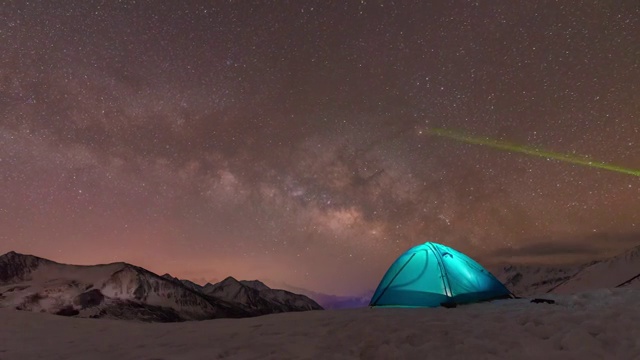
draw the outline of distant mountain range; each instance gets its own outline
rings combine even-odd
[[[324,294],[286,285],[281,286],[291,291],[273,289],[258,280],[242,281],[229,277],[217,283],[201,285],[166,274],[161,276],[137,266],[121,262],[101,265],[85,266],[61,264],[39,257],[11,252],[0,256],[0,308],[7,307],[28,311],[45,312],[68,316],[166,322],[223,318],[238,318],[285,312],[363,307],[368,305],[371,295],[367,293],[360,296],[338,296]],[[529,296],[550,293],[569,294],[601,288],[640,288],[640,245],[609,259],[573,266],[534,266],[528,265],[506,266],[493,274],[518,296]]]
[[[239,281],[230,277],[218,283],[201,286],[190,281],[177,279],[168,274],[160,276],[143,268],[122,262],[102,265],[84,266],[62,264],[34,256],[11,252],[0,256],[0,307],[13,307],[19,310],[54,313],[60,315],[95,318],[109,318],[164,322],[221,318],[238,318],[293,311],[319,310],[323,308],[310,298],[283,290],[271,289],[259,281]]]
[[[342,309],[367,307],[374,292],[374,289],[359,295],[349,296],[344,296],[321,293],[287,284],[282,283],[277,285],[292,292],[293,292],[305,295],[313,299],[325,309]]]
[[[513,293],[519,296],[528,296],[549,293],[567,294],[602,288],[635,288],[640,289],[640,246],[637,246],[609,259],[573,266],[556,267],[542,266],[506,266],[500,271],[495,274]]]

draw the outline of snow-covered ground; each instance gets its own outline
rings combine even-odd
[[[526,299],[498,301],[446,309],[369,308],[289,313],[242,319],[223,319],[178,323],[144,323],[125,321],[73,318],[0,308],[0,360],[22,359],[250,359],[594,359],[640,359],[640,291],[633,289],[593,290],[579,295],[549,294],[547,298],[555,299],[558,304],[532,304]]]

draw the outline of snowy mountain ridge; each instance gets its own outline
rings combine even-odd
[[[313,299],[325,309],[349,309],[367,307],[375,290],[373,289],[354,295],[338,295],[322,293],[280,282],[270,281],[270,285],[276,283],[278,287],[289,291],[307,296]]]
[[[640,276],[640,246],[638,246],[606,260],[596,262],[584,267],[570,279],[558,285],[549,291],[554,293],[569,294],[592,289],[605,288],[634,287],[638,285],[632,281]]]
[[[266,289],[259,291],[252,288],[252,297],[230,297],[223,294],[204,292],[204,288],[187,280],[179,280],[168,275],[160,276],[140,267],[122,262],[102,265],[83,266],[62,264],[38,257],[11,252],[0,256],[0,307],[12,307],[19,310],[46,312],[70,316],[127,319],[149,321],[178,321],[233,317],[247,317],[279,312],[312,310],[321,309],[314,301],[304,296],[290,293],[280,295],[280,301],[273,301],[274,296]]]
[[[594,261],[584,264],[572,266],[534,266],[530,265],[506,266],[496,273],[496,277],[501,281],[515,294],[521,296],[527,296],[546,293],[571,294],[596,289],[629,287],[627,288],[640,288],[640,245],[610,258],[598,261]]]
[[[258,280],[246,281],[238,281],[232,277],[228,277],[219,283],[203,287],[203,292],[208,295],[234,303],[240,303],[248,311],[259,311],[266,308],[271,309],[281,309],[283,313],[287,308],[292,307],[308,310],[312,310],[316,307],[315,300],[312,305],[307,296],[295,294],[286,290],[272,289],[268,287]]]

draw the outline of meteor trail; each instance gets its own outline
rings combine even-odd
[[[620,166],[592,160],[587,158],[569,154],[563,154],[537,149],[532,147],[519,145],[484,137],[476,137],[455,131],[439,128],[425,129],[425,133],[466,143],[486,146],[505,151],[521,153],[534,156],[561,161],[573,164],[597,168],[640,177],[640,170],[636,169],[627,168]]]

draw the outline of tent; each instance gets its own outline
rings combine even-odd
[[[447,306],[452,306],[459,304],[471,303],[509,297],[511,293],[502,283],[473,259],[454,249],[437,243],[428,242],[410,249],[400,256],[391,266],[382,279],[370,302],[370,306],[428,307]]]

